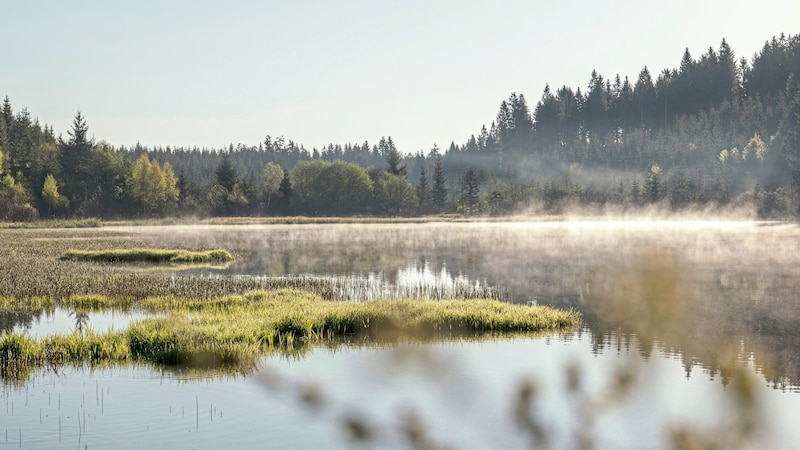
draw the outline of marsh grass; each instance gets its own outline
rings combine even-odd
[[[231,276],[232,282],[248,284],[254,289],[267,289],[296,288],[317,294],[327,300],[362,301],[400,299],[459,300],[483,299],[506,300],[508,296],[506,291],[488,285],[470,281],[465,277],[438,276],[429,280],[417,273],[400,282],[393,284],[389,282],[380,274],[371,274],[367,276],[312,276],[308,275],[267,277],[240,275]]]
[[[111,298],[101,295],[91,294],[89,295],[74,295],[67,297],[56,299],[51,296],[42,296],[19,298],[7,296],[0,297],[0,310],[28,312],[43,311],[52,311],[58,307],[74,310],[85,311],[99,311],[111,308],[118,310],[127,310],[133,305],[133,299],[129,297],[123,297]]]
[[[136,248],[130,249],[95,250],[69,250],[62,256],[61,260],[68,260],[102,262],[120,262],[181,263],[228,262],[233,261],[233,256],[229,251],[222,249],[199,251],[193,251],[177,249],[155,249]]]
[[[103,226],[102,220],[98,218],[87,218],[85,219],[54,219],[30,222],[8,222],[0,223],[0,228],[11,229],[47,229],[70,228],[98,228]]]
[[[33,338],[24,333],[8,333],[0,335],[0,365],[9,367],[132,361],[147,361],[162,364],[202,368],[232,367],[250,371],[265,352],[289,351],[344,339],[362,338],[366,342],[389,343],[404,340],[432,340],[465,336],[567,331],[579,325],[578,312],[513,304],[487,299],[463,300],[377,300],[361,302],[327,301],[318,295],[295,289],[281,289],[272,291],[255,291],[240,295],[230,295],[212,299],[189,299],[170,296],[147,298],[136,304],[155,316],[130,325],[126,330],[97,334],[91,332]],[[99,308],[131,304],[129,300],[115,300],[96,295],[70,298],[72,305]]]
[[[24,374],[26,367],[68,364],[108,364],[138,361],[201,369],[223,369],[228,372],[252,370],[259,358],[266,352],[296,355],[315,345],[334,345],[338,342],[389,343],[401,340],[459,339],[510,333],[555,332],[573,328],[580,320],[576,312],[501,303],[502,291],[455,277],[440,276],[432,283],[406,283],[398,288],[381,277],[325,277],[303,276],[275,277],[200,276],[144,270],[135,265],[106,264],[117,261],[173,262],[179,260],[194,264],[205,258],[227,259],[230,253],[157,250],[148,249],[116,231],[2,230],[0,234],[0,309],[15,311],[50,311],[59,307],[78,313],[87,311],[140,309],[154,315],[123,329],[95,335],[91,330],[37,339],[20,332],[0,335],[0,372],[11,374]],[[76,262],[71,259],[102,262]]]

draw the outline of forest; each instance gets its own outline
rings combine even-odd
[[[459,144],[454,141],[447,146],[401,153],[389,136],[376,142],[332,144],[310,150],[288,138],[267,136],[257,145],[231,144],[228,148],[124,147],[90,138],[88,120],[78,111],[66,136],[56,134],[51,126],[39,122],[25,107],[16,112],[7,96],[0,107],[0,221],[31,221],[50,218],[124,218],[293,215],[324,216],[408,216],[438,214],[499,215],[522,213],[560,214],[575,206],[633,211],[654,206],[668,211],[712,207],[743,206],[763,217],[796,217],[800,212],[800,35],[782,35],[769,39],[755,56],[737,59],[725,39],[696,58],[686,48],[676,68],[652,72],[645,66],[634,80],[616,75],[609,79],[593,70],[586,87],[546,87],[532,107],[523,94],[513,93],[499,105],[495,120]]]

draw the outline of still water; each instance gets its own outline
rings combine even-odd
[[[757,379],[760,426],[750,448],[794,448],[800,445],[800,430],[794,425],[800,405],[800,302],[800,231],[795,225],[743,222],[695,222],[597,221],[587,222],[501,223],[482,224],[205,226],[116,228],[155,245],[231,248],[239,260],[228,268],[174,276],[229,275],[280,276],[301,274],[378,277],[398,286],[412,276],[458,279],[504,289],[510,300],[576,308],[584,314],[584,327],[580,332],[542,338],[395,346],[391,348],[318,348],[301,355],[265,357],[261,371],[253,375],[200,377],[144,366],[39,372],[25,384],[2,386],[0,402],[0,448],[218,448],[222,447],[261,448],[351,447],[346,430],[368,430],[372,447],[409,447],[407,428],[422,429],[432,442],[463,448],[517,448],[530,446],[532,437],[517,424],[513,408],[526,379],[536,386],[532,409],[552,448],[577,447],[579,435],[589,436],[597,448],[664,448],[674,427],[691,426],[713,435],[728,434],[736,419],[731,399],[731,374],[717,365],[710,342],[735,343],[737,363]],[[679,270],[689,302],[692,325],[684,338],[643,343],[631,332],[597,318],[595,307],[602,284],[639,263],[645,254],[671,259]],[[629,394],[607,406],[603,399],[624,367],[636,369]],[[579,388],[569,388],[570,373],[580,373]]]

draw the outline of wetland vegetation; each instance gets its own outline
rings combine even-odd
[[[146,249],[120,231],[97,231],[86,236],[94,239],[71,238],[62,231],[7,230],[0,250],[5,256],[0,309],[14,312],[47,311],[59,307],[79,313],[85,311],[137,309],[153,315],[123,329],[100,333],[90,331],[36,338],[20,332],[4,332],[0,337],[0,361],[6,374],[26,373],[30,368],[49,365],[115,363],[137,361],[210,367],[225,366],[250,371],[264,352],[344,339],[380,342],[488,334],[552,332],[575,329],[579,323],[578,311],[514,304],[493,298],[479,299],[475,293],[492,293],[491,289],[478,290],[472,285],[446,290],[441,281],[424,295],[440,299],[392,299],[349,301],[347,293],[363,287],[354,280],[341,282],[334,278],[301,276],[265,277],[202,276],[171,274],[106,263],[123,261],[174,262],[199,262],[233,259],[230,252],[223,250],[190,252]],[[91,249],[66,251],[62,257],[57,257],[64,247],[78,244]]]
[[[69,250],[62,256],[61,260],[69,260],[103,262],[142,262],[159,263],[163,262],[178,263],[196,263],[215,262],[219,263],[230,262],[234,259],[229,251],[222,249],[195,251],[185,250],[133,248],[135,249],[117,249],[93,251],[85,250]]]
[[[623,399],[636,389],[659,390],[648,383],[665,359],[681,379],[727,386],[744,412],[719,425],[738,432],[752,428],[761,383],[778,393],[798,390],[796,315],[786,295],[796,289],[797,254],[779,250],[800,240],[797,226],[779,223],[610,221],[570,222],[329,223],[150,226],[109,225],[95,229],[0,229],[0,363],[5,389],[21,389],[45,373],[102,372],[125,373],[125,367],[150,367],[171,377],[214,378],[231,387],[241,375],[273,387],[275,375],[264,364],[288,368],[311,365],[297,380],[278,378],[307,407],[317,411],[334,411],[340,401],[326,396],[322,385],[304,383],[302,376],[327,373],[327,366],[314,367],[323,351],[345,361],[361,352],[384,354],[451,345],[469,362],[485,348],[506,348],[505,361],[535,361],[537,376],[548,367],[566,367],[556,378],[570,382],[561,394],[586,407],[572,414],[580,430],[590,430],[609,410],[602,395]],[[196,265],[129,264],[61,259],[69,249],[96,252],[150,248],[229,249],[235,260],[229,265]],[[533,431],[548,424],[536,407],[550,401],[535,378],[503,378],[515,403],[513,416],[528,444],[540,442]],[[536,347],[544,342],[565,350],[583,348],[587,357],[605,361],[599,371],[612,372],[605,390],[583,385],[596,373],[562,358],[558,350]],[[109,329],[93,328],[93,314],[107,311],[136,312],[137,319]],[[703,439],[713,444],[723,442],[719,436],[688,426],[675,426],[671,443]],[[373,443],[383,425],[345,411],[348,428],[368,430]],[[36,324],[58,316],[74,322],[66,330],[44,334]],[[342,373],[367,372],[375,368],[353,366]],[[430,370],[435,381],[443,369],[432,361]],[[492,373],[483,366],[470,369],[472,374]],[[494,361],[497,371],[514,364]],[[750,437],[728,432],[737,442]],[[681,389],[667,389],[680,398]]]
[[[62,431],[77,435],[77,448],[163,447],[328,447],[330,432],[258,395],[267,386],[345,431],[347,446],[406,443],[417,448],[449,447],[453,440],[467,448],[569,447],[584,448],[767,448],[798,447],[800,432],[794,424],[800,389],[800,228],[792,222],[682,221],[678,216],[797,221],[800,206],[800,35],[779,35],[750,58],[737,58],[727,40],[694,57],[687,46],[676,68],[642,69],[635,78],[592,72],[585,88],[545,86],[535,104],[516,91],[500,102],[493,121],[447,145],[399,149],[392,137],[310,148],[282,136],[213,148],[123,145],[94,138],[80,110],[63,136],[6,97],[0,106],[0,401],[0,432],[18,436],[19,447],[63,447]],[[201,433],[201,395],[209,395],[206,425],[219,434]],[[124,399],[121,409],[105,415],[104,393]],[[402,366],[410,361],[420,376],[404,386]],[[464,367],[434,352],[445,347],[459,355]],[[296,374],[294,380],[276,375],[270,364]],[[360,376],[378,370],[372,389]],[[99,317],[110,312],[112,327],[102,328]],[[497,414],[497,405],[510,402],[509,414]],[[370,352],[382,359],[365,363],[359,358]],[[87,401],[87,385],[94,384],[94,402]],[[579,221],[562,220],[568,214],[584,215]],[[473,377],[490,381],[476,390]],[[422,407],[407,403],[419,393]]]

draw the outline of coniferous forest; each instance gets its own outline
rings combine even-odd
[[[522,93],[513,93],[500,103],[495,120],[464,140],[410,154],[401,152],[389,136],[376,142],[333,144],[310,150],[292,140],[268,135],[257,146],[231,145],[227,148],[124,147],[91,138],[89,120],[78,111],[67,134],[59,134],[5,97],[0,112],[0,221],[30,221],[47,218],[96,217],[109,219],[176,216],[349,215],[404,216],[451,213],[467,215],[499,215],[525,212],[558,214],[572,207],[602,208],[611,206],[622,212],[654,207],[666,210],[745,207],[764,217],[790,217],[800,214],[800,35],[781,35],[767,41],[752,58],[737,58],[725,40],[698,56],[685,49],[676,68],[655,70],[644,66],[635,79],[592,72],[586,86],[546,86],[533,104]]]

